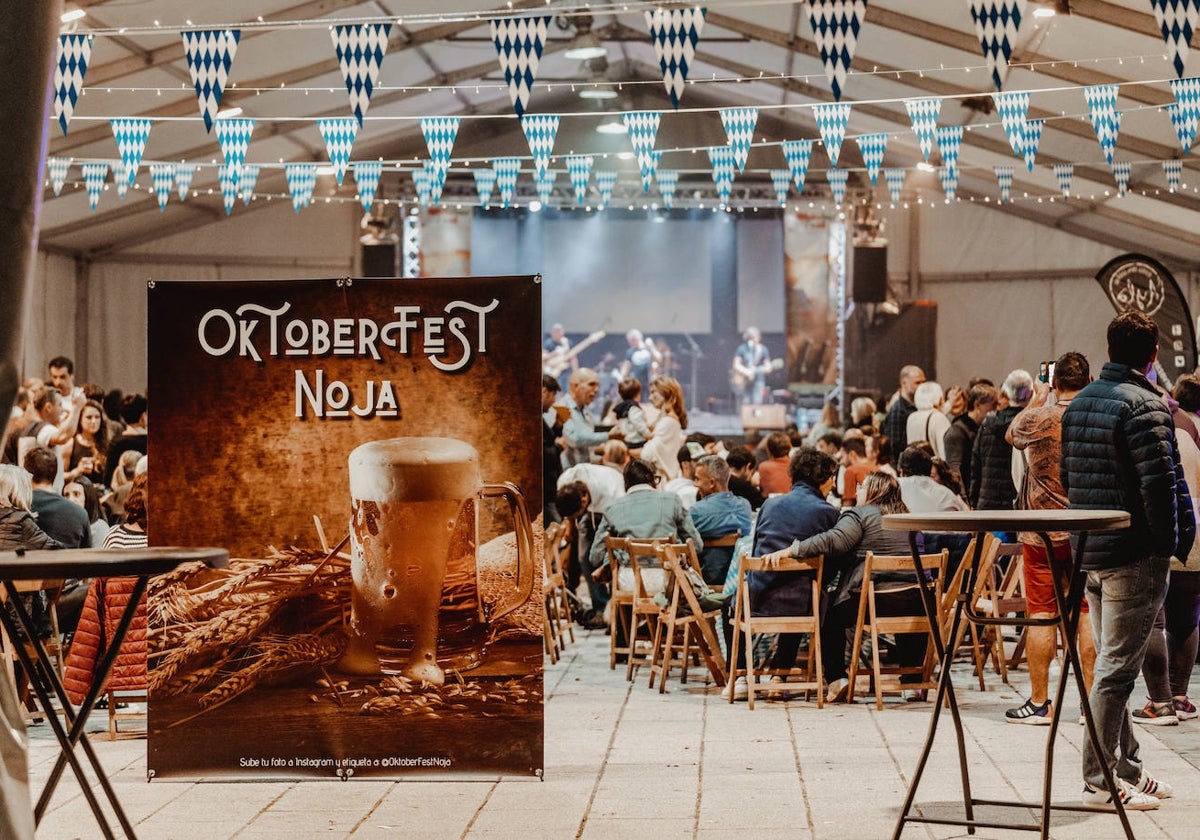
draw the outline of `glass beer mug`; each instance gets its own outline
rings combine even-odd
[[[352,594],[349,647],[341,668],[356,673],[395,673],[436,684],[444,682],[444,667],[464,670],[478,666],[486,654],[490,622],[518,608],[531,597],[533,585],[533,532],[520,490],[511,483],[484,484],[480,472],[478,451],[462,440],[434,437],[406,437],[369,442],[358,447],[349,455],[349,481],[352,500],[351,537]],[[516,590],[512,597],[488,609],[481,594],[477,552],[477,500],[498,496],[507,499],[514,518],[517,550]]]

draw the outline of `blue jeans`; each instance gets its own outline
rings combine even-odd
[[[1128,707],[1128,702],[1145,655],[1155,618],[1164,603],[1170,563],[1166,558],[1149,557],[1119,568],[1088,572],[1086,590],[1097,654],[1089,702],[1101,745],[1102,755],[1097,757],[1088,738],[1084,739],[1083,774],[1086,783],[1099,790],[1105,787],[1101,757],[1117,777],[1136,784],[1142,772],[1138,746]]]

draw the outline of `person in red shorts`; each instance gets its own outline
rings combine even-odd
[[[1018,505],[1026,510],[1067,509],[1068,501],[1060,480],[1061,418],[1072,398],[1091,381],[1088,360],[1079,352],[1067,352],[1056,361],[1052,383],[1035,382],[1033,398],[1013,420],[1005,437],[1022,454],[1027,463],[1024,482],[1018,497]],[[1031,689],[1029,698],[1022,706],[1006,711],[1006,722],[1047,726],[1051,722],[1052,706],[1048,696],[1049,665],[1056,652],[1057,626],[1027,628],[1026,644]],[[1027,616],[1053,618],[1058,612],[1055,590],[1055,575],[1048,560],[1045,545],[1036,533],[1020,532]],[[1077,641],[1085,684],[1090,692],[1096,653],[1089,620],[1082,618],[1078,624]],[[1060,570],[1058,585],[1065,592],[1069,584],[1070,545],[1067,532],[1050,533],[1056,564]],[[1081,607],[1086,616],[1088,606],[1085,599]]]

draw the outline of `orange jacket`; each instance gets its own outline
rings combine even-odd
[[[92,580],[80,619],[68,653],[64,682],[67,693],[73,704],[82,702],[90,685],[96,665],[103,656],[132,594],[136,581],[133,577],[97,578]],[[103,690],[110,691],[147,691],[147,616],[144,595]]]

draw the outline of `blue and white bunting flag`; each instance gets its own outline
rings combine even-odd
[[[59,123],[63,135],[67,134],[68,126],[78,99],[83,89],[83,83],[90,57],[94,40],[92,35],[78,34],[67,34],[59,36],[57,61],[54,68],[53,82],[54,94],[54,117]]]
[[[688,9],[656,9],[645,13],[655,53],[659,61],[666,90],[671,99],[674,108],[678,109],[687,76],[705,20],[706,9],[701,8]]]
[[[957,168],[964,130],[964,126],[959,125],[951,126],[938,126],[936,133],[938,149],[943,165],[952,168]]]
[[[840,169],[827,170],[826,175],[832,195],[837,205],[842,205],[845,200],[849,171]]]
[[[712,176],[721,204],[727,205],[731,195],[735,166],[734,156],[732,151],[728,146],[708,147],[708,154],[712,168]]]
[[[180,201],[185,201],[193,180],[194,175],[198,167],[194,164],[181,163],[176,166],[175,182]]]
[[[555,182],[559,171],[551,169],[547,169],[540,172],[535,172],[535,188],[539,199],[544,206],[548,206],[551,199]]]
[[[1012,165],[994,165],[993,167],[1000,191],[1001,203],[1006,203],[1010,201],[1015,167]]]
[[[514,109],[518,116],[524,115],[536,76],[539,62],[547,36],[547,30],[551,17],[493,19],[490,23],[490,31]]]
[[[93,211],[97,208],[100,195],[103,190],[109,167],[107,163],[90,162],[81,164],[81,169],[90,207]]]
[[[1200,77],[1188,77],[1183,79],[1171,80],[1170,84],[1176,102],[1187,111],[1194,114],[1200,114]],[[1115,110],[1115,99],[1112,106]]]
[[[382,62],[387,50],[391,24],[362,24],[332,27],[331,37],[350,99],[352,113],[361,127],[377,82]]]
[[[504,209],[508,208],[515,194],[516,185],[520,170],[520,159],[515,157],[493,158],[493,169],[495,170],[497,191]]]
[[[1043,131],[1044,119],[1026,120],[1025,125],[1023,144],[1023,155],[1028,171],[1033,172],[1037,153]]]
[[[448,169],[432,161],[427,160],[422,162],[422,169],[426,176],[428,187],[430,204],[438,205],[443,192]]]
[[[233,176],[233,172],[229,166],[223,164],[218,166],[218,181],[226,214],[230,215],[238,197],[238,190],[240,178],[240,172],[237,180]]]
[[[678,171],[674,170],[670,170],[658,169],[656,175],[657,184],[666,209],[672,209],[677,187],[679,175]]]
[[[323,118],[317,120],[318,128],[324,142],[330,161],[334,168],[338,186],[342,185],[349,163],[359,124],[352,116],[343,118]]]
[[[413,170],[412,175],[415,191],[417,195],[420,207],[427,208],[430,204],[432,200],[432,186],[431,188],[432,174],[423,164],[422,166]]]
[[[165,211],[174,183],[176,172],[176,164],[168,163],[154,163],[149,166],[152,182],[152,186],[161,211]]]
[[[119,199],[123,200],[126,196],[130,183],[128,179],[127,172],[125,165],[120,159],[110,162],[110,167],[113,174],[114,185]]]
[[[1110,113],[1116,110],[1119,87],[1116,83],[1090,86],[1082,88],[1085,101],[1090,113]]]
[[[1194,143],[1200,116],[1176,102],[1167,104],[1167,109],[1171,123],[1184,154],[1188,154]]]
[[[644,185],[647,191],[657,165],[657,160],[653,155],[653,150],[661,120],[662,111],[637,111],[623,113],[622,118],[627,130],[627,134],[635,153]]]
[[[1118,190],[1118,195],[1122,197],[1126,195],[1128,188],[1131,172],[1131,163],[1127,161],[1118,161],[1112,165],[1114,177]]]
[[[238,186],[238,191],[244,205],[248,205],[252,201],[257,182],[260,172],[260,167],[256,164],[244,164],[242,169]]]
[[[383,170],[383,163],[379,161],[359,161],[351,164],[360,203],[366,213],[370,212]]]
[[[150,119],[128,118],[110,119],[110,124],[124,168],[124,173],[128,187],[134,183],[145,149],[152,124]]]
[[[836,167],[840,150],[845,134],[852,105],[848,103],[824,103],[813,106],[815,121],[823,143],[832,166]]]
[[[812,152],[813,140],[800,140],[798,141],[783,141],[782,148],[785,159],[798,193],[802,193]]]
[[[923,158],[927,163],[935,142],[935,132],[940,111],[941,101],[940,97],[904,100],[905,107],[911,121]]]
[[[548,167],[560,120],[560,115],[542,114],[531,115],[527,114],[519,118],[529,145],[535,165],[536,172],[543,172]]]
[[[649,192],[651,186],[654,182],[660,160],[662,156],[662,152],[656,151],[651,151],[649,157],[649,165],[646,171],[642,173],[641,177],[644,192]]]
[[[595,176],[598,190],[600,197],[600,209],[608,208],[607,207],[613,195],[618,177],[617,171],[613,170],[595,170]]]
[[[883,172],[888,190],[891,205],[894,207],[900,203],[903,186],[907,174],[907,170],[903,168],[885,168]]]
[[[753,139],[753,133],[757,123],[758,109],[749,107],[725,108],[720,110],[720,115],[738,171],[744,171],[748,155]]]
[[[290,163],[285,165],[285,176],[292,199],[293,208],[296,213],[308,206],[311,201],[317,178],[317,166],[313,163]]]
[[[482,209],[488,209],[493,191],[496,183],[496,173],[494,169],[490,168],[476,168],[472,170],[475,183]]]
[[[574,155],[566,157],[567,169],[574,193],[576,203],[580,205],[584,204],[587,194],[593,162],[593,157],[582,155]]]
[[[1182,79],[1187,58],[1190,40],[1196,27],[1199,8],[1196,0],[1150,0],[1163,38],[1168,48],[1168,53],[1178,77]]]
[[[872,186],[876,184],[878,174],[884,157],[888,136],[885,132],[858,136],[857,140]]]
[[[786,205],[787,198],[791,180],[791,176],[789,170],[781,170],[771,169],[769,173],[775,193],[781,207]]]
[[[1025,120],[1025,140],[1024,145],[1025,167],[1033,173],[1033,164],[1038,155],[1038,145],[1042,144],[1042,128],[1045,124],[1045,120]]]
[[[218,139],[226,165],[230,167],[230,176],[235,183],[239,180],[241,168],[244,163],[251,135],[255,126],[254,119],[221,119],[216,121],[215,126]]]
[[[1171,159],[1161,161],[1162,168],[1168,184],[1169,192],[1174,193],[1180,188],[1182,176],[1182,161],[1178,159]]]
[[[1022,157],[1025,131],[1025,123],[1030,101],[1030,93],[1026,91],[996,93],[992,94],[993,99],[1004,130],[1015,155]]]
[[[49,179],[55,196],[59,196],[66,179],[69,170],[71,159],[62,157],[52,157],[47,158],[47,167]]]
[[[197,30],[181,32],[187,62],[198,101],[200,111],[205,123],[206,131],[210,132],[214,123],[240,39],[240,30]]]
[[[1112,164],[1119,128],[1120,116],[1116,109],[1118,90],[1118,84],[1102,84],[1083,88],[1083,93],[1089,112],[1090,120],[1101,147],[1109,164]]]
[[[1056,178],[1057,184],[1063,197],[1070,198],[1073,173],[1073,164],[1069,163],[1062,164],[1053,164],[1052,168]]]
[[[1022,21],[1026,4],[1025,0],[968,0],[970,11],[986,62],[997,90],[1002,90],[1008,70],[1008,63],[1016,44],[1018,31]]]
[[[951,202],[955,201],[958,182],[958,167],[956,166],[942,166],[938,168],[939,179],[947,202]]]
[[[420,121],[421,128],[428,148],[431,162],[447,170],[450,165],[453,148],[460,125],[461,119],[457,117],[423,117]]]
[[[867,0],[808,0],[809,19],[824,68],[831,85],[835,102],[840,100],[851,65],[866,12]]]

